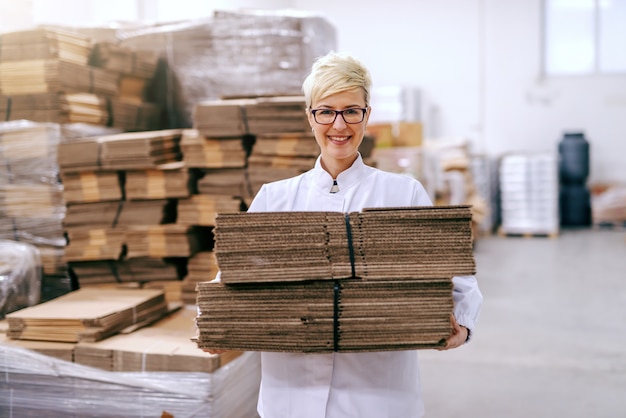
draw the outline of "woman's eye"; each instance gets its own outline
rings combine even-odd
[[[318,113],[320,115],[325,116],[334,115],[334,110],[319,110]]]
[[[353,115],[357,115],[359,111],[358,109],[346,109],[345,111],[344,109],[344,114],[349,116]]]

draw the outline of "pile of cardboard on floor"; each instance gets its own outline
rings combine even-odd
[[[370,209],[346,214],[336,212],[275,212],[219,214],[217,218],[215,252],[221,274],[221,282],[198,282],[198,345],[202,348],[224,348],[248,350],[309,352],[402,350],[440,347],[452,331],[452,277],[475,274],[471,232],[471,214],[469,206]]]
[[[110,371],[173,372],[213,372],[239,356],[242,352],[236,351],[230,351],[220,355],[207,353],[198,348],[192,340],[196,333],[195,323],[196,307],[187,306],[179,309],[162,319],[147,327],[142,328],[130,333],[121,333],[98,342],[79,342],[76,346],[74,352],[74,362]]]
[[[7,396],[0,396],[0,410],[12,411],[13,415],[22,417],[103,416],[111,417],[168,416],[180,417],[197,416],[224,418],[245,418],[255,416],[260,376],[260,359],[258,353],[244,353],[210,373],[193,371],[187,372],[150,372],[146,371],[126,372],[107,371],[46,356],[30,350],[8,344],[0,344],[0,353],[5,360],[0,365],[0,372],[4,377],[0,383],[0,393]]]
[[[63,342],[96,341],[106,338],[119,332],[125,328],[143,323],[150,323],[163,316],[169,311],[163,291],[148,289],[105,289],[83,288],[44,303],[18,310],[7,315],[8,326],[7,337],[16,339]]]

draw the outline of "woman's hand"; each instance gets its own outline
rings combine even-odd
[[[451,320],[453,328],[452,334],[450,336],[446,341],[445,346],[439,348],[439,350],[446,350],[456,348],[464,344],[467,340],[469,334],[469,330],[465,327],[458,324],[453,314]]]

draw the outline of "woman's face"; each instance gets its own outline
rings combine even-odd
[[[314,117],[313,112],[309,112],[308,118],[318,144],[321,150],[322,165],[335,176],[340,172],[350,167],[357,157],[358,149],[364,137],[369,116],[369,107],[365,114],[362,122],[347,124],[341,114],[337,114],[333,124],[319,124]],[[337,110],[356,109],[351,111],[353,118],[355,112],[360,113],[358,109],[366,107],[364,92],[360,87],[356,89],[342,92],[328,96],[312,104],[311,110],[322,109],[317,112],[318,120],[322,120],[320,116],[324,113],[330,114],[322,110]],[[346,118],[350,121],[350,116],[346,114]]]

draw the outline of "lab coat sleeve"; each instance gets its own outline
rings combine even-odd
[[[479,287],[475,276],[471,275],[469,276],[456,276],[452,279],[454,287],[453,288],[454,314],[458,323],[470,330],[470,335],[475,326],[479,316],[482,305],[483,297]]]

